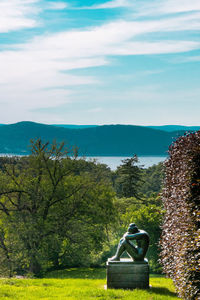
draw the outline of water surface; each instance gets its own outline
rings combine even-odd
[[[116,170],[117,166],[118,166],[123,163],[121,161],[127,158],[131,158],[131,157],[111,156],[110,157],[104,156],[99,156],[97,157],[88,157],[85,159],[90,160],[97,160],[97,162],[107,164],[112,170]],[[164,161],[166,160],[167,156],[140,156],[138,157],[139,161],[138,165],[143,167],[146,168],[147,168],[154,165]]]
[[[86,160],[90,161],[95,160],[100,163],[102,163],[108,165],[111,169],[112,170],[116,170],[117,167],[121,164],[122,164],[122,160],[127,159],[125,158],[130,158],[132,157],[114,156],[97,156],[93,157],[85,157]],[[138,165],[144,167],[142,168],[147,168],[156,164],[157,164],[166,160],[167,156],[139,156],[138,158],[139,160]],[[25,155],[7,154],[5,154],[1,153],[0,155],[1,157],[8,156],[8,157],[17,156],[21,157]]]

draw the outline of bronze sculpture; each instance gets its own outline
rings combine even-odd
[[[149,243],[149,236],[147,232],[143,230],[138,229],[138,227],[133,223],[131,223],[128,228],[128,230],[123,236],[118,245],[118,247],[115,256],[114,256],[108,260],[111,261],[120,261],[120,258],[122,254],[126,251],[131,258],[135,261],[144,261],[145,256],[148,249]],[[136,245],[135,245],[130,241],[135,241]]]

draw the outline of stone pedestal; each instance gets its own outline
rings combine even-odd
[[[140,262],[136,262],[130,259],[122,259],[119,261],[107,261],[107,288],[124,289],[131,289],[138,288],[145,289],[149,288],[149,269],[148,260],[145,259],[144,261]]]

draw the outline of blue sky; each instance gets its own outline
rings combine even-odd
[[[26,120],[50,124],[56,123],[71,124],[118,124],[155,125],[167,124],[200,125],[200,0],[110,0],[63,0],[58,1],[36,0],[0,0],[0,123],[11,123]]]

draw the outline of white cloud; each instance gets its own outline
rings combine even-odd
[[[189,12],[200,11],[200,1],[198,0],[157,0],[151,1],[145,0],[147,1],[127,0],[113,0],[111,1],[105,1],[104,3],[100,4],[82,7],[77,8],[80,9],[107,9],[118,8],[123,7],[132,8],[135,14],[135,15],[139,16],[144,15],[160,15],[169,14],[180,13]]]
[[[75,31],[63,32],[35,38],[32,42],[22,45],[18,45],[17,50],[0,52],[0,87],[2,98],[11,103],[18,99],[22,104],[28,108],[51,106],[55,106],[70,101],[68,90],[70,86],[75,86],[98,83],[95,79],[87,76],[77,76],[65,73],[70,70],[84,68],[107,65],[109,62],[106,57],[113,55],[132,55],[170,53],[175,53],[188,51],[200,48],[200,43],[193,41],[162,40],[162,41],[147,40],[141,41],[136,39],[142,34],[160,31],[164,31],[183,30],[193,28],[200,28],[200,22],[194,18],[193,20],[186,18],[176,18],[162,21],[132,22],[118,21],[101,26],[82,31]]]
[[[21,45],[15,45],[16,49],[14,50],[0,52],[0,87],[1,99],[3,99],[2,107],[11,106],[22,115],[27,115],[26,119],[30,119],[30,111],[37,108],[53,107],[67,103],[74,99],[74,86],[78,90],[79,86],[91,84],[99,84],[98,79],[88,76],[81,76],[73,75],[68,71],[84,68],[101,66],[105,66],[110,63],[109,56],[130,55],[143,55],[171,53],[179,53],[194,50],[200,48],[200,42],[193,40],[180,40],[166,39],[163,33],[180,32],[200,30],[200,13],[198,11],[183,15],[146,21],[127,21],[119,20],[96,27],[92,27],[82,30],[73,30],[35,37],[32,41]],[[30,16],[31,8],[35,7],[36,0],[11,0],[13,6],[3,0],[0,4],[4,4],[4,8],[0,13],[0,18],[3,11],[7,17],[14,21],[9,24],[5,22],[2,28],[2,17],[0,20],[0,31],[11,30],[28,26],[36,26],[35,22]],[[118,5],[128,5],[128,1],[111,1],[101,5],[114,8]],[[64,9],[63,2],[58,2],[57,9]],[[6,111],[2,108],[0,117],[3,119]],[[17,25],[16,20],[22,21],[21,26]],[[156,34],[160,35],[156,40]],[[162,11],[161,8],[156,11]]]
[[[41,6],[41,0],[0,0],[0,33],[5,33],[10,31],[23,30],[21,29],[31,28],[35,27],[39,25],[39,20],[38,16],[39,12],[46,9],[57,10],[61,10],[69,6],[63,2],[56,2],[48,1],[45,5]]]
[[[200,11],[200,1],[198,0],[191,0],[193,1],[187,0],[169,0],[167,1],[163,1],[163,5],[161,1],[161,4],[159,8],[158,6],[158,12],[167,13],[172,13],[185,12],[196,11]]]
[[[198,0],[155,0],[157,1],[152,1],[148,3],[146,2],[141,2],[141,4],[138,3],[137,9],[135,9],[136,16],[137,15],[144,15],[142,16],[149,15],[154,15],[152,16],[159,15],[171,14],[182,13],[186,13],[191,12],[200,11],[200,1]]]
[[[68,7],[68,5],[64,2],[49,2],[51,1],[47,2],[46,8],[48,9],[55,10],[62,10]]]
[[[193,62],[198,61],[196,62],[200,61],[200,56],[195,56],[191,57],[188,57],[188,61]]]
[[[175,64],[189,63],[196,62],[200,62],[200,56],[178,56],[180,55],[176,56],[168,60],[170,63]]]
[[[200,48],[200,43],[193,42],[187,41],[178,41],[180,42],[174,41],[167,41],[162,42],[130,42],[126,43],[122,46],[117,49],[116,48],[112,49],[112,54],[119,55],[140,55],[159,54],[176,53],[185,52],[193,50],[198,49]]]
[[[37,0],[1,0],[0,3],[0,33],[3,32],[10,32],[8,31],[18,30],[26,28],[31,28],[37,26],[37,22],[34,17],[34,15],[38,12],[38,8],[34,5],[39,1]]]
[[[155,53],[159,53],[159,47],[157,50],[155,45],[166,45],[166,53],[190,51],[199,47],[199,42],[191,41],[167,40],[161,38],[159,42],[147,36],[143,40],[143,35],[154,33],[173,32],[175,31],[180,32],[200,29],[200,14],[193,14],[193,15],[176,18],[169,18],[158,21],[144,21],[136,22],[118,21],[97,27],[90,28],[86,30],[78,31],[70,31],[53,34],[46,37],[37,37],[30,43],[23,46],[24,50],[29,52],[33,57],[37,52],[43,56],[44,61],[47,59],[51,59],[52,63],[56,62],[53,60],[60,59],[56,63],[60,63],[60,68],[65,69],[66,63],[66,59],[77,58],[85,58],[100,57],[110,55],[127,55],[129,51],[135,54],[141,54],[148,51],[148,49],[144,49],[144,46],[151,46],[155,49]],[[102,64],[105,64],[104,59]],[[164,50],[161,51],[163,54]]]
[[[154,12],[161,13],[174,13],[185,12],[196,11],[200,11],[200,1],[198,0],[191,0],[193,1],[187,0],[169,0],[167,1],[162,1],[157,5],[157,9],[154,10],[156,11]],[[155,9],[155,5],[154,7]]]
[[[127,7],[132,6],[133,1],[132,3],[130,0],[112,0],[114,1],[109,1],[102,4],[89,6],[85,7],[80,8],[82,9],[105,9],[112,8]]]

